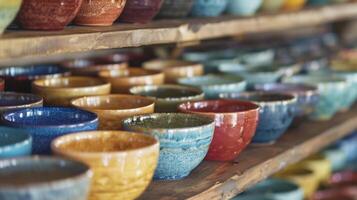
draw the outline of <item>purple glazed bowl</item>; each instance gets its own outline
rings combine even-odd
[[[131,0],[126,3],[124,10],[122,14],[119,18],[119,21],[133,23],[147,23],[151,21],[158,13],[160,9],[163,2],[163,0]]]

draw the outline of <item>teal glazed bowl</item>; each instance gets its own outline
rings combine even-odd
[[[20,8],[22,1],[23,0],[3,0],[1,1],[0,2],[0,35],[2,34],[7,27],[15,18]]]
[[[212,140],[215,127],[214,120],[208,117],[190,114],[170,113],[164,113],[160,114],[155,114],[136,116],[124,120],[123,125],[124,129],[129,131],[145,133],[154,136],[160,140],[160,151],[158,167],[155,172],[154,178],[161,180],[174,180],[181,179],[189,175],[190,172],[200,164],[207,154],[210,144]]]
[[[12,110],[28,108],[33,107],[42,107],[43,103],[43,98],[36,95],[24,93],[5,92],[1,92],[0,95],[0,113],[4,113],[3,112]]]
[[[255,14],[260,7],[262,3],[263,0],[248,0],[250,1],[244,0],[228,0],[227,13],[234,15],[241,16],[250,16]]]
[[[347,162],[347,156],[343,149],[341,148],[337,145],[332,145],[324,150],[322,153],[326,158],[326,159],[330,161],[332,166],[332,171],[334,171],[334,172],[342,170]]]
[[[346,111],[351,108],[354,103],[356,102],[357,98],[357,71],[334,71],[333,74],[342,78],[346,79],[349,88],[348,91],[344,97],[342,104],[342,111]]]
[[[191,11],[191,16],[198,17],[213,17],[218,16],[222,13],[223,13],[226,8],[227,4],[227,0],[195,0],[195,2],[193,4]]]
[[[313,85],[318,88],[318,92],[320,96],[319,101],[316,106],[314,111],[309,117],[314,120],[328,120],[332,118],[336,112],[340,110],[344,101],[345,96],[348,92],[348,84],[345,79],[337,77],[332,77],[320,75],[299,75],[284,79],[283,82],[290,83],[300,83],[304,84]]]
[[[210,99],[214,99],[218,98],[220,93],[225,93],[240,92],[245,91],[246,87],[246,83],[244,79],[238,76],[224,75],[205,75],[205,76],[186,78],[179,79],[178,82],[183,85],[189,85],[195,87],[201,88],[204,92],[205,96],[205,98]]]
[[[239,58],[240,61],[244,64],[249,67],[255,67],[272,65],[274,62],[275,55],[275,51],[272,49],[257,49],[255,50],[251,50],[244,53]]]
[[[18,129],[5,127],[0,127],[0,159],[16,157],[22,156],[26,156],[31,154],[32,144],[32,138],[29,134],[24,131]]]
[[[302,189],[296,184],[292,182],[286,180],[274,179],[268,179],[250,188],[245,192],[246,195],[263,194],[276,200],[303,200],[304,198],[304,193]]]
[[[90,186],[91,173],[89,167],[79,162],[59,158],[41,157],[25,157],[27,158],[5,159],[0,161],[0,199],[5,200],[86,200],[87,198]]]

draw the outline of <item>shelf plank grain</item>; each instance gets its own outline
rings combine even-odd
[[[347,113],[339,113],[330,121],[319,122],[305,121],[289,129],[285,135],[273,145],[267,146],[257,146],[251,145],[233,162],[217,162],[205,161],[197,168],[185,179],[177,181],[154,181],[140,199],[171,200],[179,200],[183,199],[198,200],[212,200],[229,199],[253,185],[289,165],[295,163],[327,146],[337,140],[349,134],[357,129],[357,106],[356,106]]]

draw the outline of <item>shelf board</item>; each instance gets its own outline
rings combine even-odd
[[[195,41],[250,33],[273,31],[305,26],[312,26],[340,20],[353,17],[357,17],[357,2],[307,9],[297,12],[292,12],[243,18],[228,16],[213,18],[170,20],[158,20],[148,24],[116,24],[110,27],[89,27],[69,26],[64,31],[50,32],[11,30],[6,32],[0,39],[0,64],[1,66],[17,63],[24,63],[52,56],[98,50],[128,47],[134,47],[146,45]]]
[[[295,163],[327,146],[337,140],[349,134],[353,131],[357,129],[357,106],[356,106],[348,112],[338,114],[330,121],[319,122],[305,121],[289,129],[287,133],[273,145],[267,146],[250,146],[233,162],[216,162],[204,161],[192,172],[190,176],[182,180],[176,181],[154,181],[140,199],[171,200],[179,200],[183,199],[198,200],[208,200],[228,199],[233,197],[253,185],[289,165]]]

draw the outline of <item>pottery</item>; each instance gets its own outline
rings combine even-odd
[[[12,128],[4,127],[0,127],[0,159],[16,157],[31,155],[32,143],[32,138],[27,132]]]
[[[303,8],[307,0],[285,0],[285,2],[282,7],[282,10],[287,11],[297,11]]]
[[[228,0],[195,0],[191,10],[191,16],[198,17],[214,17],[218,16],[223,13],[227,6],[228,2]]]
[[[161,7],[164,0],[131,0],[127,1],[123,12],[118,21],[133,23],[147,23],[151,21],[158,13]]]
[[[193,51],[189,51],[183,52],[182,56],[183,60],[202,63],[202,62],[214,60],[219,59],[235,59],[233,58],[237,57],[237,51],[233,49],[221,49],[217,50],[211,50]]]
[[[162,6],[158,15],[159,18],[183,18],[187,16],[191,10],[192,7],[195,0],[164,0]]]
[[[255,14],[260,7],[263,1],[264,0],[252,0],[248,1],[244,0],[228,0],[227,11],[227,13],[234,15],[241,16],[251,16]]]
[[[19,110],[5,112],[2,117],[2,123],[7,126],[23,130],[29,133],[33,138],[33,147],[32,152],[35,154],[50,154],[50,143],[55,138],[62,135],[80,131],[94,130],[97,129],[98,123],[98,118],[96,114],[89,112],[73,108],[53,107],[40,107],[38,108],[30,108]]]
[[[313,171],[321,184],[326,184],[331,175],[332,169],[332,165],[330,161],[327,158],[320,154],[316,154],[316,155],[311,156],[306,159],[305,159],[298,164],[299,165],[304,166],[304,167]]]
[[[309,0],[307,1],[308,5],[317,6],[321,6],[326,5],[330,3],[330,0]]]
[[[326,159],[330,161],[332,169],[333,172],[342,170],[345,165],[347,160],[347,156],[345,152],[337,145],[333,145],[323,150],[322,154],[326,157]]]
[[[22,28],[32,30],[52,30],[50,31],[58,30],[62,30],[66,26],[74,19],[78,12],[82,4],[82,0],[70,0],[72,1],[64,0],[45,0],[47,1],[39,0],[25,0],[22,4],[21,8],[17,17],[18,22]]]
[[[33,81],[32,88],[33,93],[43,97],[45,105],[58,106],[69,106],[72,99],[73,99],[85,96],[98,95],[104,95],[109,94],[112,86],[108,83],[99,79],[88,77],[76,77],[71,77],[58,78],[50,79],[45,79]]]
[[[299,83],[313,85],[318,88],[318,92],[320,96],[319,101],[316,106],[314,111],[309,117],[310,119],[317,120],[326,120],[331,119],[336,112],[341,109],[342,102],[345,96],[348,92],[348,85],[345,79],[340,78],[336,77],[332,77],[317,75],[299,75],[284,79],[283,82],[290,83]]]
[[[59,155],[82,161],[90,166],[93,172],[91,189],[90,193],[89,200],[106,199],[119,199],[132,200],[137,198],[144,191],[151,181],[158,162],[159,152],[159,143],[154,137],[142,134],[119,131],[95,131],[72,134],[57,138],[52,144],[52,148],[55,153]]]
[[[129,69],[119,70],[113,70],[107,71],[107,70],[99,72],[99,77],[104,80],[109,82],[112,86],[112,92],[115,93],[119,93],[128,94],[131,87],[135,86],[150,85],[160,85],[164,83],[164,73],[162,72],[151,70],[146,70],[138,68],[127,68]]]
[[[275,55],[275,51],[272,49],[254,49],[256,50],[252,50],[242,53],[244,54],[240,56],[239,59],[242,63],[243,64],[247,66],[254,67],[264,66],[268,66],[273,64]]]
[[[5,80],[0,78],[0,92],[3,92],[5,89]]]
[[[1,0],[0,3],[0,15],[2,16],[0,20],[0,35],[2,34],[9,24],[13,21],[17,14],[19,10],[22,3],[22,0],[12,0],[14,1]]]
[[[286,94],[273,93],[259,92],[245,92],[243,93],[224,93],[220,95],[220,98],[227,99],[235,99],[245,101],[251,101],[255,103],[260,106],[259,115],[259,121],[257,129],[254,137],[252,141],[254,143],[274,143],[278,139],[284,134],[291,124],[296,114],[296,110],[297,98],[292,95]]]
[[[218,98],[220,93],[240,92],[245,90],[246,88],[246,84],[245,80],[238,76],[224,75],[205,75],[205,76],[186,78],[179,79],[178,82],[183,85],[189,85],[195,87],[200,88],[204,91],[205,97],[205,98],[209,99],[213,99]]]
[[[302,84],[298,84],[278,83],[268,83],[266,84],[259,84],[254,86],[254,90],[267,92],[278,93],[290,94],[296,96],[297,100],[296,115],[300,117],[309,115],[313,112],[319,100],[319,95],[316,87]]]
[[[191,171],[199,165],[207,154],[210,143],[211,143],[215,127],[214,120],[208,117],[190,114],[163,113],[161,114],[156,114],[136,116],[124,120],[123,125],[124,129],[129,131],[145,133],[156,137],[160,142],[160,153],[158,166],[155,172],[154,178],[161,180],[176,180],[181,179],[189,175]]]
[[[86,200],[89,190],[91,173],[89,167],[79,162],[59,158],[41,157],[28,157],[26,158],[21,158],[0,160],[0,199],[23,200],[55,200],[59,199],[64,200]]]
[[[323,190],[317,191],[313,196],[311,199],[312,200],[355,200],[355,198],[357,195],[357,187],[355,186],[346,186],[344,187],[330,188]]]
[[[357,153],[356,155],[357,149],[357,133],[355,130],[355,133],[353,133],[337,142],[336,145],[345,153],[348,164],[357,160]]]
[[[345,79],[347,81],[349,89],[348,90],[348,91],[344,97],[341,107],[342,111],[346,111],[350,109],[356,101],[357,99],[357,70],[355,71],[349,71],[342,70],[338,71],[333,71],[332,74]]]
[[[263,194],[276,200],[303,200],[304,198],[304,194],[302,189],[296,184],[292,182],[280,179],[268,179],[259,183],[245,191],[245,194],[248,195],[259,194]]]
[[[1,113],[12,110],[27,108],[34,107],[42,107],[43,103],[43,99],[37,95],[22,93],[4,92],[0,92],[0,113]]]
[[[204,71],[203,70],[203,65],[198,63],[191,62],[178,60],[154,60],[143,63],[143,67],[144,69],[161,71],[164,72],[165,76],[165,83],[177,83],[178,78],[183,78],[199,76],[203,75]]]
[[[45,65],[37,65],[18,67],[12,67],[4,68],[0,69],[0,77],[4,79],[6,83],[5,86],[5,90],[8,91],[28,93],[32,92],[31,91],[31,85],[34,80],[41,79],[46,79],[62,77],[69,76],[70,72],[56,65],[50,64]]]
[[[276,200],[273,198],[269,197],[265,195],[261,195],[257,194],[253,195],[248,195],[243,194],[239,195],[231,199],[232,200]]]
[[[203,91],[197,88],[188,87],[184,86],[176,85],[161,85],[159,86],[140,86],[134,87],[130,89],[130,93],[136,95],[144,96],[153,99],[155,102],[155,111],[160,113],[165,112],[177,112],[177,108],[179,104],[191,101],[204,100],[204,95]]]
[[[258,124],[259,114],[259,106],[253,103],[234,100],[212,100],[210,101],[204,101],[188,102],[180,105],[179,108],[180,112],[196,114],[210,117],[215,119],[215,131],[212,142],[210,146],[209,151],[206,157],[207,160],[226,161],[233,161],[240,153],[243,150],[247,147],[254,135]]]
[[[154,113],[154,101],[144,97],[128,95],[104,95],[102,96],[97,96],[83,97],[78,99],[72,100],[71,104],[76,107],[85,110],[92,112],[97,114],[99,118],[99,130],[118,130],[122,128],[121,123],[124,118],[136,115]]]
[[[111,26],[115,20],[119,17],[123,10],[126,3],[126,0],[114,0],[116,1],[108,0],[92,0],[88,1],[83,1],[83,2],[79,11],[75,19],[74,18],[74,23],[78,25],[91,26]]]
[[[285,3],[285,0],[263,0],[262,6],[261,7],[261,11],[269,13],[275,13],[279,11],[284,3]]]

